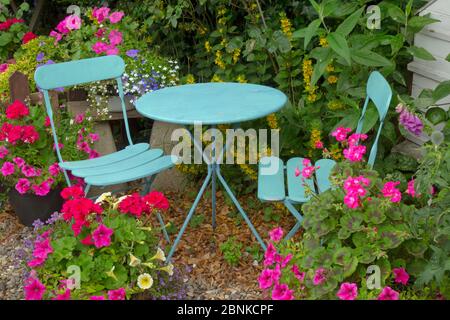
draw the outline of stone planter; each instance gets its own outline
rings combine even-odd
[[[17,192],[14,188],[9,191],[8,195],[9,201],[15,213],[18,217],[21,223],[27,226],[32,226],[33,222],[38,219],[44,222],[55,212],[60,210],[63,204],[63,199],[60,195],[62,188],[58,187],[58,188],[51,190],[48,195],[42,197],[32,194],[26,194],[22,195]]]

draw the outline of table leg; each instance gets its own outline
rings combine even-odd
[[[216,164],[213,164],[212,167],[212,176],[211,180],[212,192],[212,225],[214,231],[216,227]]]
[[[231,190],[230,188],[222,176],[220,172],[219,166],[218,166],[214,169],[216,169],[216,173],[219,180],[223,186],[233,202],[240,213],[251,230],[253,234],[257,240],[260,244],[264,251],[266,250],[266,246],[259,234],[253,225],[243,209]]]
[[[174,253],[179,242],[189,222],[192,217],[197,206],[207,186],[208,186],[212,176],[212,171],[209,165],[208,168],[208,174],[204,181],[196,198],[178,234],[171,248],[167,257],[167,262],[170,262],[171,258]]]

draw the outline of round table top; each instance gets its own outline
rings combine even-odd
[[[213,125],[218,124],[236,123],[260,118],[277,111],[283,107],[287,101],[286,95],[277,89],[261,85],[241,83],[199,83],[165,88],[146,94],[136,101],[136,110],[144,116],[159,121],[186,125],[198,123]]]

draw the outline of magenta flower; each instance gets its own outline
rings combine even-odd
[[[46,196],[50,191],[50,185],[48,181],[45,181],[38,185],[33,185],[32,188],[35,194],[39,196]]]
[[[51,31],[49,36],[54,38],[55,39],[54,44],[56,45],[62,38],[62,34],[57,32],[53,30]]]
[[[88,299],[91,300],[105,300],[105,297],[103,296],[92,296]]]
[[[266,250],[265,254],[265,258],[264,263],[263,261],[264,266],[268,266],[272,265],[275,261],[275,260],[277,253],[275,248],[273,244],[271,243],[269,243]]]
[[[24,194],[26,193],[30,190],[31,184],[29,180],[24,178],[20,178],[22,179],[18,179],[18,181],[16,185],[15,184],[15,188],[20,194]]]
[[[24,288],[25,294],[25,299],[28,300],[42,300],[46,288],[45,287],[38,279],[34,278],[29,278],[25,281],[28,283]]]
[[[37,177],[39,172],[33,167],[29,165],[23,165],[21,168],[21,170],[24,176],[28,178],[31,177]]]
[[[315,285],[319,285],[325,282],[326,280],[326,272],[324,268],[320,268],[316,270],[313,280],[313,284]]]
[[[53,163],[55,164],[50,165],[48,170],[51,175],[54,176],[58,176],[61,171],[61,168],[60,168],[58,163]]]
[[[54,298],[51,300],[70,300],[71,298],[71,293],[70,289],[66,289],[64,293],[60,294],[59,294]]]
[[[385,183],[383,189],[380,191],[382,192],[384,197],[386,198],[390,198],[390,202],[396,203],[401,201],[402,195],[399,189],[395,187],[401,183],[399,181],[393,182],[392,181],[390,182]]]
[[[74,119],[75,123],[80,124],[82,124],[85,118],[85,114],[84,113],[80,113],[76,115]]]
[[[408,181],[406,193],[410,195],[412,197],[416,197],[417,195],[416,196],[415,185],[415,181],[414,179],[410,179],[412,180]]]
[[[119,48],[116,47],[112,45],[109,45],[106,51],[107,56],[108,55],[118,55],[119,53]]]
[[[358,144],[360,140],[364,141],[369,137],[365,134],[354,133],[348,137],[347,141],[349,145],[356,145]]]
[[[109,38],[108,36],[111,45],[114,46],[116,46],[122,43],[123,37],[122,39],[122,34],[120,31],[116,30],[112,30],[109,34]]]
[[[388,287],[383,288],[383,289],[378,297],[378,300],[399,300],[399,293],[396,291],[387,286]]]
[[[8,149],[6,147],[2,146],[0,146],[0,159],[4,159],[8,154]]]
[[[110,245],[111,241],[111,237],[113,233],[113,229],[107,228],[104,224],[100,224],[96,230],[92,233],[92,238],[94,242],[94,244],[97,248],[106,247]]]
[[[338,141],[341,142],[346,140],[347,136],[348,133],[351,132],[351,128],[338,127],[331,135]]]
[[[303,282],[306,274],[305,272],[300,272],[300,271],[298,266],[294,264],[292,267],[292,272],[293,272],[295,277],[301,282]]]
[[[103,42],[101,42],[99,41],[92,45],[92,49],[96,54],[100,54],[106,52],[108,49],[108,45]]]
[[[294,296],[293,295],[293,290],[290,290],[287,284],[276,284],[272,292],[272,299],[275,300],[293,300]]]
[[[348,208],[353,209],[357,208],[360,204],[360,200],[358,195],[354,193],[349,193],[344,196],[344,203]]]
[[[6,63],[3,63],[1,64],[0,65],[0,73],[4,73],[8,68],[10,66]]]
[[[99,8],[94,8],[92,13],[93,17],[97,20],[98,23],[101,23],[108,17],[110,10],[108,7],[103,7]]]
[[[276,227],[278,228],[274,228],[271,232],[270,230],[269,234],[271,241],[278,242],[282,239],[284,233],[282,228],[280,227]]]
[[[124,15],[125,14],[121,11],[117,11],[119,12],[113,12],[109,17],[109,19],[112,24],[116,24],[116,23],[120,22]]]
[[[89,133],[89,137],[91,141],[91,142],[95,142],[99,140],[99,135],[96,133]]]
[[[108,296],[109,300],[125,300],[126,294],[126,292],[124,288],[118,288],[120,289],[113,290],[109,290],[108,292]]]
[[[298,167],[297,166],[294,173],[296,178],[297,177],[301,174],[299,173],[301,173]]]
[[[361,161],[366,152],[366,146],[362,145],[350,145],[349,147],[343,150],[344,157],[350,161],[353,162],[357,162]]]
[[[409,279],[409,275],[404,268],[394,268],[393,271],[393,273],[395,277],[395,280],[394,278],[395,283],[400,283],[404,285],[407,285]]]
[[[21,168],[26,164],[25,160],[19,157],[15,157],[13,160],[13,162],[18,166],[16,167]]]
[[[76,15],[71,15],[67,17],[66,18],[66,25],[69,30],[76,30],[80,29],[81,25],[82,22],[80,17]]]
[[[342,300],[355,300],[358,295],[358,289],[356,284],[354,283],[344,282],[346,283],[342,283],[338,292],[337,291],[337,296]]]
[[[0,170],[3,176],[5,176],[5,177],[13,174],[15,170],[14,164],[10,162],[6,161],[8,162],[5,162]]]
[[[259,287],[262,289],[266,289],[270,288],[273,284],[273,280],[272,276],[273,274],[273,270],[269,269],[264,269],[258,278]]]

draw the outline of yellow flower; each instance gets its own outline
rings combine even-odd
[[[166,266],[158,269],[166,272],[170,275],[168,276],[171,276],[173,275],[173,272],[174,266],[170,263]]]
[[[270,128],[273,129],[278,129],[278,125],[277,118],[275,114],[271,114],[267,116],[266,119]]]
[[[307,96],[307,101],[311,103],[317,100],[317,95],[315,92],[317,88],[317,86],[311,86],[310,84],[313,71],[312,62],[310,59],[305,59],[303,62],[302,67],[304,82],[305,91],[308,95]]]
[[[241,164],[239,165],[242,171],[253,180],[257,180],[257,175],[256,171],[252,169],[249,165],[245,164]]]
[[[225,64],[223,60],[222,59],[222,52],[219,50],[217,50],[215,54],[215,64],[221,69],[225,69]]]
[[[322,131],[314,128],[314,129],[311,130],[310,141],[309,140],[309,145],[311,149],[317,149],[317,145],[320,141],[321,143],[321,137]]]
[[[242,83],[246,83],[248,82],[244,75],[240,74],[242,75],[238,75],[238,77],[236,79],[237,82]]]
[[[113,266],[111,270],[107,272],[106,271],[106,275],[112,278],[117,281],[118,280],[115,274],[114,275],[115,266]]]
[[[153,278],[147,273],[146,273],[139,275],[139,276],[137,280],[138,287],[144,290],[151,288],[153,284]]]
[[[337,83],[338,79],[335,75],[330,75],[332,76],[329,76],[327,80],[329,84],[333,84]]]
[[[321,37],[319,41],[320,45],[323,47],[328,47],[328,42],[326,38]]]
[[[129,266],[134,267],[139,266],[137,265],[141,264],[141,260],[133,255],[133,254],[130,253],[129,256],[130,254],[130,259]]]
[[[331,72],[335,71],[335,67],[331,64],[330,64],[326,67],[326,71],[330,73]]]
[[[150,260],[155,260],[155,259],[157,260],[166,261],[166,259],[164,251],[158,247],[157,252]]]
[[[342,150],[338,147],[340,146],[336,144],[332,146],[330,152],[330,156],[335,160],[341,160],[342,158]]]
[[[204,44],[205,49],[208,53],[211,52],[211,46],[209,41],[206,41]]]
[[[151,269],[155,268],[155,265],[151,262],[145,262],[147,263],[143,263],[141,264]]]
[[[343,104],[338,100],[334,100],[330,101],[327,105],[328,109],[333,110],[338,110],[343,108]]]
[[[188,74],[186,78],[186,83],[189,84],[193,84],[195,83],[195,79],[193,75],[192,74]]]
[[[281,29],[284,34],[289,38],[291,38],[292,34],[292,25],[289,19],[287,18],[285,13],[283,11],[281,14],[280,12],[280,17]]]
[[[221,46],[225,47],[227,43],[227,42],[225,38],[223,38],[220,43]]]
[[[211,82],[223,82],[223,81],[219,76],[215,74],[211,80]]]
[[[241,55],[241,50],[239,49],[235,49],[233,53],[233,55],[232,59],[234,64],[235,64],[239,61],[240,53]]]
[[[95,200],[96,205],[97,204],[99,204],[103,203],[103,202],[111,197],[111,192],[107,192],[102,194]]]

